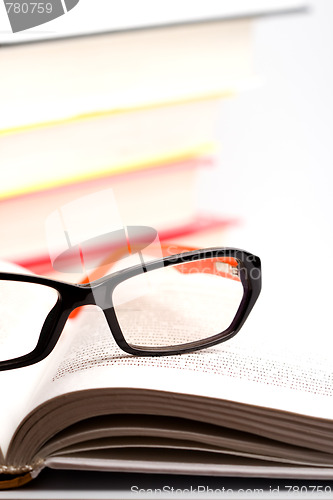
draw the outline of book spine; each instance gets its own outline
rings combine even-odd
[[[0,466],[0,490],[4,490],[16,488],[22,486],[26,484],[38,476],[38,475],[45,466],[45,464],[43,460],[40,459],[32,465],[10,466],[4,465]]]

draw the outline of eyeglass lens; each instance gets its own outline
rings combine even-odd
[[[44,323],[49,313],[56,303],[58,299],[58,295],[57,291],[50,287],[35,283],[0,280],[0,360],[1,361],[8,360],[31,353],[36,346]]]
[[[126,341],[134,347],[146,348],[153,347],[170,347],[207,339],[226,330],[232,322],[240,305],[244,293],[242,284],[238,276],[232,274],[232,267],[225,263],[223,258],[212,258],[160,268],[149,272],[140,274],[118,284],[113,293],[112,300],[118,322]]]

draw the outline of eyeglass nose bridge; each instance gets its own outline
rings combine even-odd
[[[74,304],[72,310],[74,310],[79,307],[89,305],[96,305],[103,310],[108,309],[112,306],[112,293],[113,287],[110,281],[104,281],[104,282],[92,285],[88,284],[81,287],[81,296],[79,300]]]

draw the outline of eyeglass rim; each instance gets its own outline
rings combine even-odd
[[[197,341],[180,345],[164,347],[150,347],[147,349],[129,344],[123,335],[114,307],[104,312],[115,339],[119,347],[126,352],[134,355],[147,356],[172,355],[191,352],[214,346],[231,338],[237,334],[248,317],[261,291],[261,263],[259,257],[243,250],[232,248],[207,248],[170,256],[147,264],[147,271],[151,271],[159,268],[161,262],[167,265],[174,265],[204,259],[219,257],[234,257],[239,263],[240,279],[242,283],[244,292],[241,302],[233,320],[227,329],[213,336]],[[137,275],[141,272],[141,266],[136,266],[126,270],[126,279],[122,271],[120,272],[119,279],[114,287],[126,280]],[[254,276],[253,270],[257,272],[257,276]]]
[[[117,285],[143,272],[140,264],[114,273],[87,284],[73,284],[35,275],[0,272],[0,280],[16,281],[40,284],[55,289],[58,294],[58,300],[45,320],[36,346],[31,352],[13,359],[0,362],[0,371],[32,365],[47,357],[54,348],[60,337],[70,313],[78,307],[86,305],[96,305],[101,308],[116,343],[122,350],[129,354],[143,356],[150,356],[171,355],[192,352],[216,345],[229,339],[237,334],[248,317],[261,291],[261,263],[259,257],[244,250],[227,247],[212,247],[214,248],[201,249],[172,255],[145,263],[146,273],[159,268],[203,259],[221,257],[232,257],[239,262],[239,276],[242,283],[244,292],[242,300],[231,325],[221,333],[205,339],[181,345],[146,349],[133,346],[126,341],[118,321],[112,300],[112,295]],[[94,293],[98,287],[102,290],[107,286],[110,295],[112,307],[104,309],[95,302]],[[49,327],[44,328],[48,322],[53,324]]]

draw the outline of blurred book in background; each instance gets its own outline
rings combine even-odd
[[[103,188],[113,188],[123,225],[147,225],[155,227],[164,239],[190,240],[191,245],[223,245],[223,230],[231,221],[196,212],[197,172],[199,167],[214,163],[214,148],[217,143],[217,124],[220,99],[253,85],[255,81],[252,69],[251,19],[240,19],[179,25],[11,46],[3,46],[0,50],[3,78],[0,83],[0,92],[4,97],[0,121],[0,150],[1,172],[0,214],[2,239],[0,257],[21,263],[41,273],[41,268],[31,263],[44,262],[48,251],[44,233],[44,222],[50,212],[71,200]],[[82,218],[91,225],[88,208],[82,211]]]
[[[25,127],[40,126],[98,111],[122,111],[177,102],[200,97],[225,96],[241,87],[251,85],[253,76],[252,63],[251,20],[226,20],[120,32],[24,44],[1,44],[1,71],[0,92],[2,97],[0,123],[2,133]]]
[[[50,30],[31,29],[13,34],[9,31],[9,23],[4,12],[3,18],[0,17],[0,37],[0,43],[19,43],[100,33],[113,31],[141,29],[151,26],[158,27],[175,24],[201,22],[205,20],[257,16],[293,12],[304,10],[305,2],[300,0],[272,0],[268,2],[264,0],[235,0],[231,1],[223,0],[207,0],[203,2],[188,0],[170,0],[162,4],[152,0],[141,0],[139,4],[134,0],[124,0],[120,3],[113,0],[100,0],[95,4],[82,1],[74,0],[65,0],[63,7],[65,7],[64,13],[75,6],[75,11],[48,24]]]
[[[213,169],[213,158],[196,156],[183,161],[154,165],[129,172],[98,177],[92,180],[73,183],[29,193],[8,197],[0,202],[1,223],[3,239],[1,251],[4,255],[10,255],[10,259],[39,274],[48,274],[52,271],[46,245],[44,233],[45,220],[49,213],[65,205],[70,202],[111,187],[117,203],[117,207],[124,225],[148,225],[158,229],[160,240],[175,240],[190,244],[193,237],[200,234],[202,237],[216,231],[216,236],[222,237],[224,231],[234,220],[208,215],[199,217],[196,206],[197,175],[199,169]],[[94,226],[91,207],[87,206],[83,218],[88,225]],[[110,224],[112,215],[104,212],[102,206],[99,217],[110,218]],[[25,241],[23,253],[21,247],[21,241]]]

